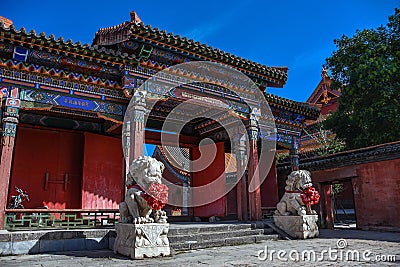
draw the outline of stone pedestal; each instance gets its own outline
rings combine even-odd
[[[115,226],[117,235],[114,245],[114,253],[118,253],[132,258],[133,259],[141,259],[145,257],[149,257],[166,256],[170,255],[170,248],[167,236],[169,228],[169,224],[167,223],[163,224],[159,223],[135,224],[124,224],[120,223]]]
[[[299,239],[304,239],[316,237],[319,235],[319,232],[317,223],[318,219],[318,215],[313,215],[291,216],[284,216],[274,215],[274,221],[276,226],[280,228],[288,234],[293,237]]]

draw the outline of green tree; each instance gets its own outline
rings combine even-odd
[[[357,30],[353,37],[348,37],[344,35],[339,39],[333,40],[338,49],[326,60],[326,67],[330,68],[333,88],[341,88],[342,92],[337,111],[330,116],[325,122],[325,127],[333,131],[339,139],[343,139],[349,148],[357,148],[400,140],[400,10],[396,8],[394,15],[390,16],[387,25],[374,29]]]
[[[331,131],[324,129],[324,125],[320,123],[319,123],[314,126],[315,131],[314,129],[311,134],[307,129],[303,129],[304,133],[309,136],[316,142],[321,146],[315,150],[315,155],[322,156],[336,153],[344,150],[345,148],[345,143],[344,141],[339,139],[331,133]]]

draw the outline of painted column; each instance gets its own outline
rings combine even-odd
[[[20,105],[20,101],[18,92],[18,88],[13,88],[11,91],[11,97],[6,98],[6,111],[4,112],[2,121],[3,125],[2,129],[1,150],[0,173],[0,182],[1,186],[0,195],[0,229],[4,229],[5,210],[7,206],[8,191],[11,175],[11,170],[15,138],[16,134],[16,130],[18,122],[18,114]]]
[[[143,149],[145,141],[145,127],[144,123],[145,117],[147,111],[146,106],[146,96],[147,92],[141,88],[139,89],[135,79],[130,73],[130,66],[125,66],[125,74],[123,78],[123,91],[126,96],[132,97],[130,105],[126,112],[127,118],[129,118],[125,125],[125,130],[123,134],[126,138],[125,139],[125,152],[126,160],[129,164],[125,167],[127,172],[129,170],[129,166],[133,160],[143,155]]]
[[[130,150],[131,144],[130,146],[131,138],[131,123],[130,121],[126,121],[125,124],[125,129],[123,133],[123,137],[125,141],[123,149],[124,149],[124,154],[125,158],[124,163],[124,178],[129,172],[129,166],[128,162],[130,162]],[[122,195],[123,199],[120,201],[123,201],[125,194]],[[122,179],[125,180],[125,179],[126,178]]]
[[[289,154],[290,162],[292,171],[296,171],[299,170],[299,154],[298,156],[299,141],[297,137],[293,137],[292,142],[291,149],[290,147]]]
[[[249,184],[253,183],[258,186],[254,191],[249,193],[250,218],[251,221],[257,221],[262,219],[261,199],[260,190],[260,177],[258,167],[258,148],[257,144],[259,131],[257,126],[258,124],[256,119],[250,119],[247,129],[249,137],[249,155],[248,172],[248,176]]]
[[[247,159],[246,154],[246,136],[243,134],[236,134],[237,139],[233,141],[234,145],[233,152],[236,158],[236,167],[237,165],[236,178],[238,181],[236,186],[237,194],[237,212],[239,221],[248,221],[248,203],[246,175]]]
[[[182,198],[183,203],[182,208],[182,216],[188,216],[189,214],[188,206],[190,186],[189,186],[188,182],[183,182],[182,193],[183,200]]]
[[[146,92],[136,90],[133,99],[135,102],[135,106],[133,110],[133,124],[131,120],[130,127],[131,129],[130,133],[131,133],[130,139],[131,137],[130,158],[130,163],[135,159],[139,157],[139,156],[143,156],[143,152],[145,141],[145,127],[144,122],[147,109],[146,108]]]

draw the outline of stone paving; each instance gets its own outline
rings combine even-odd
[[[400,233],[351,230],[321,230],[321,236],[316,239],[283,241],[267,241],[255,244],[194,250],[175,254],[170,257],[139,260],[132,261],[128,258],[114,254],[108,250],[69,252],[45,254],[10,256],[0,257],[0,266],[43,266],[47,267],[64,266],[141,266],[244,266],[286,266],[292,264],[298,266],[389,266],[400,265]],[[391,262],[376,261],[376,256],[387,257],[394,254],[396,260]],[[314,261],[312,251],[314,251],[316,259]],[[322,253],[323,261],[318,261]],[[302,261],[302,253],[306,257]],[[277,259],[279,255],[282,260]],[[359,254],[359,260],[356,259]],[[311,258],[311,261],[306,259]]]

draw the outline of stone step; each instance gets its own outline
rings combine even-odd
[[[257,235],[253,235],[234,237],[230,237],[218,239],[199,241],[191,241],[176,243],[171,242],[170,245],[173,250],[177,251],[181,251],[213,247],[223,246],[238,245],[254,243],[259,242],[265,240],[278,240],[280,236],[273,234],[265,235],[261,235],[255,234]]]
[[[76,229],[74,230],[53,230],[12,232],[4,231],[0,231],[0,255],[57,252],[76,250],[113,249],[116,232],[112,229]],[[278,235],[270,235],[274,232],[269,228],[263,228],[261,223],[257,228],[249,224],[237,223],[220,223],[218,224],[170,224],[170,231],[168,235],[170,240],[171,248],[178,250],[184,250],[209,247],[251,243],[269,239],[277,239]]]
[[[258,223],[246,224],[224,224],[212,225],[208,224],[195,226],[191,224],[189,228],[185,225],[171,225],[168,236],[170,242],[171,248],[177,251],[181,251],[202,248],[222,246],[246,244],[258,242],[264,240],[275,240],[279,239],[279,235],[274,234],[274,231],[263,223],[259,221]]]
[[[170,241],[170,243],[179,243],[184,242],[199,241],[216,240],[234,237],[238,237],[256,235],[263,235],[264,233],[264,229],[247,229],[245,230],[228,231],[214,232],[203,232],[192,234],[188,234],[184,235],[180,234],[178,235],[168,234],[168,238]]]
[[[194,234],[212,232],[226,232],[230,231],[247,230],[253,229],[252,228],[250,224],[232,224],[212,225],[208,225],[200,226],[185,224],[186,225],[171,224],[170,227],[169,231],[168,236],[185,235],[189,235]],[[181,226],[186,226],[184,227]]]

